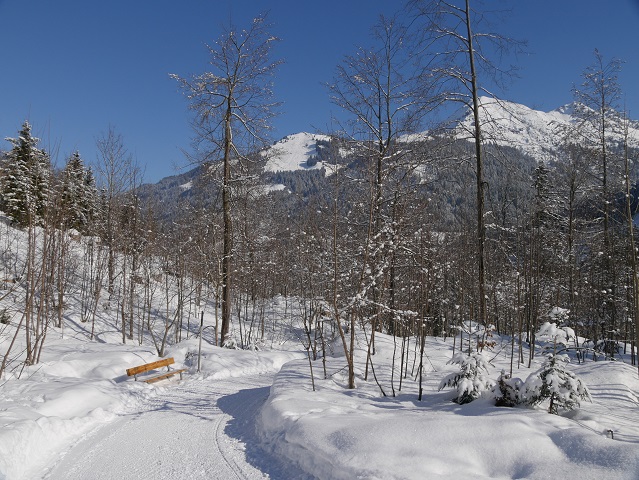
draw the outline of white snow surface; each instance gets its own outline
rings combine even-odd
[[[498,408],[487,398],[462,406],[451,403],[452,392],[437,392],[436,386],[450,367],[446,365],[452,345],[450,340],[430,339],[427,346],[429,371],[425,379],[423,401],[417,401],[415,384],[409,379],[396,397],[381,397],[372,379],[363,383],[363,351],[360,358],[357,390],[344,392],[344,372],[334,374],[327,380],[316,380],[316,391],[312,392],[308,372],[308,362],[301,360],[287,363],[276,377],[269,399],[261,412],[260,428],[264,442],[281,455],[322,479],[480,479],[543,479],[566,478],[599,479],[607,476],[617,479],[636,479],[639,471],[639,385],[636,369],[622,363],[610,362],[589,363],[574,367],[592,391],[594,401],[561,416],[547,414],[544,409]],[[389,356],[393,350],[392,339],[380,337],[377,356]],[[385,377],[384,362],[378,357],[377,377]],[[506,359],[498,356],[493,359],[493,364],[506,366]],[[335,372],[340,364],[330,362],[330,371]],[[614,440],[605,436],[609,429],[613,431]]]
[[[148,336],[123,344],[114,308],[100,307],[95,340],[89,340],[90,322],[80,323],[79,303],[75,295],[69,297],[63,330],[50,325],[39,364],[24,367],[16,360],[0,380],[0,480],[63,479],[213,479],[218,478],[347,479],[549,479],[560,478],[636,480],[639,469],[639,381],[636,367],[629,366],[629,354],[615,362],[601,361],[567,365],[584,381],[593,399],[576,410],[551,416],[543,403],[535,408],[496,408],[489,395],[462,407],[451,402],[454,390],[437,390],[442,378],[459,368],[448,363],[459,350],[451,338],[427,338],[422,401],[418,400],[414,338],[408,348],[408,373],[399,387],[401,339],[376,334],[375,374],[386,393],[383,397],[371,372],[365,377],[365,336],[357,332],[356,389],[347,389],[345,361],[339,340],[332,343],[325,372],[321,359],[312,362],[316,390],[312,390],[309,362],[299,339],[305,336],[294,318],[301,318],[298,299],[275,297],[265,307],[267,329],[259,351],[222,349],[213,345],[214,309],[206,305],[201,370],[197,372],[198,339],[185,329],[182,342],[170,345],[166,354],[175,358],[175,367],[189,369],[182,380],[177,377],[150,385],[126,377],[125,369],[159,359]],[[491,363],[487,376],[494,380],[510,368],[510,340],[495,336],[496,346],[486,354]],[[0,324],[0,359],[4,356],[15,333],[17,310],[10,324]],[[531,368],[514,362],[513,376],[525,380],[544,361],[540,344],[537,357]],[[26,232],[14,231],[1,222],[3,235],[15,235],[17,243]],[[15,306],[12,295],[5,295],[0,306]],[[24,352],[24,346],[17,344],[12,352]]]
[[[178,187],[183,191],[186,191],[191,189],[193,187],[193,183],[194,182],[190,181],[189,182],[182,184]]]
[[[483,138],[488,143],[513,147],[542,161],[556,158],[557,151],[564,141],[565,134],[576,126],[576,119],[571,115],[572,109],[570,104],[548,112],[539,111],[518,103],[486,97],[480,97],[480,116]],[[460,138],[469,137],[474,122],[472,115],[468,115],[455,130],[455,134]],[[629,129],[629,141],[632,146],[639,147],[639,133],[636,122],[631,122]],[[622,142],[622,135],[620,131],[614,131],[612,127],[608,133],[614,141]]]
[[[196,339],[184,341],[169,351],[179,367],[185,366],[190,369],[181,382],[178,377],[154,384],[147,384],[125,376],[127,368],[159,359],[151,348],[76,340],[55,335],[41,364],[28,368],[21,379],[13,378],[1,383],[0,394],[0,479],[139,479],[256,478],[282,478],[277,460],[260,450],[253,464],[246,458],[258,447],[244,436],[254,436],[252,419],[267,396],[274,372],[284,363],[301,355],[297,352],[228,350],[205,344],[201,373],[197,373],[186,357],[197,350]]]
[[[423,401],[417,399],[418,386],[410,372],[399,391],[399,355],[394,373],[395,397],[390,387],[391,363],[394,348],[393,339],[378,333],[374,369],[387,396],[383,396],[371,375],[364,381],[364,344],[356,353],[357,389],[348,391],[344,359],[336,342],[324,376],[321,361],[313,362],[316,391],[312,390],[308,359],[292,333],[289,341],[265,342],[262,351],[226,350],[204,341],[201,373],[196,372],[197,339],[193,337],[171,347],[167,354],[176,358],[176,366],[189,368],[183,380],[173,379],[150,385],[126,377],[124,369],[158,359],[152,347],[122,344],[118,332],[106,333],[93,343],[85,339],[81,324],[69,323],[65,331],[52,330],[42,363],[26,368],[20,378],[12,374],[0,384],[0,480],[39,479],[211,479],[215,478],[334,479],[545,479],[562,478],[636,480],[639,469],[639,384],[636,368],[622,362],[594,361],[569,366],[586,382],[594,400],[577,410],[550,416],[544,408],[497,408],[487,396],[462,407],[451,402],[454,390],[437,391],[441,379],[458,367],[448,364],[453,352],[453,339],[428,338]],[[500,340],[491,356],[492,378],[509,365],[508,342]],[[525,378],[538,367],[515,369],[514,375]],[[408,365],[415,365],[412,353]]]
[[[261,153],[267,157],[267,162],[264,170],[272,172],[306,170],[318,170],[326,166],[320,162],[310,167],[307,162],[311,156],[316,155],[316,141],[321,140],[327,141],[331,138],[325,135],[303,132],[290,135],[275,143],[275,144]]]

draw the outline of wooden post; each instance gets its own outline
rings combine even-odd
[[[199,373],[201,369],[201,356],[202,338],[203,330],[204,314],[204,310],[202,310],[201,313],[201,317],[199,333],[199,337],[198,358],[198,363],[197,372]]]

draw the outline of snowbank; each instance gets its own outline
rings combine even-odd
[[[139,412],[160,393],[171,387],[173,380],[151,385],[129,379],[124,371],[129,367],[157,360],[157,355],[151,347],[145,346],[101,343],[62,337],[60,332],[52,332],[41,363],[27,368],[20,378],[11,378],[0,385],[0,480],[15,480],[41,478],[60,456],[88,434],[124,415]],[[177,365],[189,367],[189,375],[184,381],[193,381],[204,377],[223,378],[277,371],[284,363],[300,356],[299,352],[273,351],[260,352],[223,349],[204,343],[200,374],[196,373],[197,359],[197,340],[191,339],[169,348],[168,355],[174,357]]]
[[[30,367],[22,374],[21,379],[13,378],[6,381],[0,389],[0,479],[36,478],[39,471],[88,432],[114,419],[118,414],[136,408],[152,390],[142,383],[120,383],[128,366],[141,363],[152,356],[151,352],[138,348],[87,342],[80,345],[71,341],[54,341],[45,352],[46,357],[41,364]]]
[[[450,402],[452,392],[436,392],[436,385],[447,369],[442,355],[430,358],[435,371],[428,373],[423,402],[418,402],[414,383],[408,379],[402,392],[395,397],[382,397],[373,381],[363,382],[361,363],[357,390],[344,391],[342,364],[329,363],[329,371],[334,373],[328,380],[316,380],[316,392],[312,391],[307,361],[297,361],[287,364],[276,377],[269,399],[262,411],[258,427],[265,445],[321,479],[425,479],[443,478],[458,479],[567,478],[596,479],[601,478],[636,479],[639,471],[639,428],[636,424],[639,388],[635,370],[627,365],[608,362],[575,366],[593,393],[593,403],[563,416],[550,415],[543,410],[498,408],[488,399],[481,399],[463,407]],[[388,340],[382,345],[378,344],[378,355],[387,354],[392,348]],[[605,435],[609,428],[619,433],[614,441]],[[443,347],[442,342],[431,341],[429,350]],[[497,367],[506,360],[497,358],[494,362]]]

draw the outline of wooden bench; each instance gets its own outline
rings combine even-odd
[[[174,375],[179,374],[182,380],[182,373],[188,369],[178,369],[174,370],[169,367],[175,363],[173,357],[169,357],[158,361],[142,365],[127,369],[126,372],[128,376],[134,376],[136,382],[138,379],[138,375],[150,371],[162,368],[163,367],[167,367],[167,371],[154,376],[141,378],[141,380],[147,383],[153,383],[170,377]]]

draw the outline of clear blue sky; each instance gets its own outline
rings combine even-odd
[[[59,165],[77,148],[89,164],[96,158],[95,141],[111,124],[123,135],[127,148],[145,169],[145,181],[152,183],[186,165],[181,149],[188,149],[191,137],[185,100],[167,74],[176,73],[185,76],[206,70],[207,54],[203,44],[213,42],[230,19],[241,27],[266,9],[281,41],[275,55],[285,60],[276,80],[276,96],[284,103],[282,115],[275,121],[275,138],[302,131],[327,130],[333,108],[321,83],[332,80],[337,63],[357,45],[369,45],[369,31],[381,12],[389,14],[404,3],[399,0],[273,0],[112,0],[107,2],[87,0],[0,0],[0,138],[15,136],[23,121],[28,118],[45,147],[56,153]],[[520,76],[503,97],[541,110],[550,110],[571,101],[571,86],[579,81],[582,70],[593,61],[593,49],[598,48],[608,60],[614,56],[626,61],[620,80],[632,118],[639,118],[639,100],[636,88],[639,78],[639,0],[486,0],[484,5],[511,8],[499,30],[512,37],[528,41],[529,54],[519,58]],[[0,148],[9,148],[8,142],[0,141]]]

